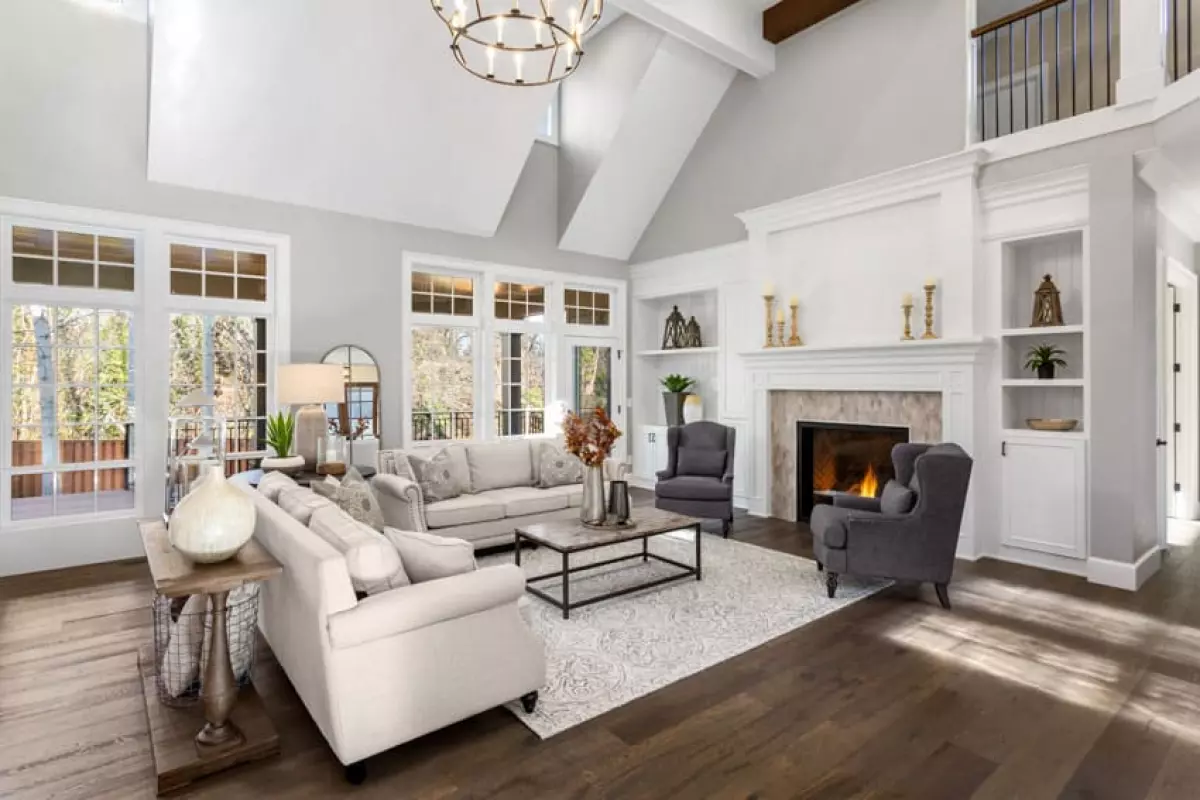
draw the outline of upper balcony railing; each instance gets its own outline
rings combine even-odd
[[[974,43],[978,138],[986,140],[1028,129],[1111,105],[1114,101],[1117,72],[1118,13],[1116,0],[1045,0],[983,25],[972,32]]]
[[[1200,67],[1200,29],[1196,20],[1196,12],[1200,6],[1200,0],[1165,0],[1166,22],[1166,42],[1165,55],[1168,74],[1172,80],[1178,80]]]

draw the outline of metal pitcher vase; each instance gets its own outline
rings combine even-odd
[[[595,525],[603,525],[606,518],[604,482],[604,468],[602,464],[594,466],[584,465],[583,488],[583,493],[581,509],[581,520],[584,524]]]

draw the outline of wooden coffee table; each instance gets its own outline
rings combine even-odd
[[[701,541],[701,519],[655,509],[642,509],[631,528],[587,528],[578,520],[560,520],[529,524],[515,529],[515,562],[521,564],[521,544],[527,542],[545,547],[561,555],[562,570],[527,578],[526,590],[562,611],[564,619],[569,619],[570,610],[672,582],[694,578],[698,581],[702,579]],[[575,602],[570,601],[570,575],[635,558],[647,562],[651,559],[677,567],[681,572]],[[694,533],[695,547],[694,564],[687,564],[648,551],[648,542],[651,537],[691,528]],[[570,563],[573,554],[639,540],[643,543],[641,552],[572,567]],[[562,597],[561,601],[533,584],[560,578],[562,582]]]

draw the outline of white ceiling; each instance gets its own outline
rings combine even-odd
[[[249,196],[471,234],[494,234],[524,165],[552,90],[494,86],[469,75],[452,61],[447,33],[427,2],[387,0],[158,0],[154,3],[148,172],[151,180]]]

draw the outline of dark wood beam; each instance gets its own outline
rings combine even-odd
[[[763,37],[772,43],[777,44],[831,16],[835,15],[854,4],[858,0],[782,0],[766,10],[763,16]]]

